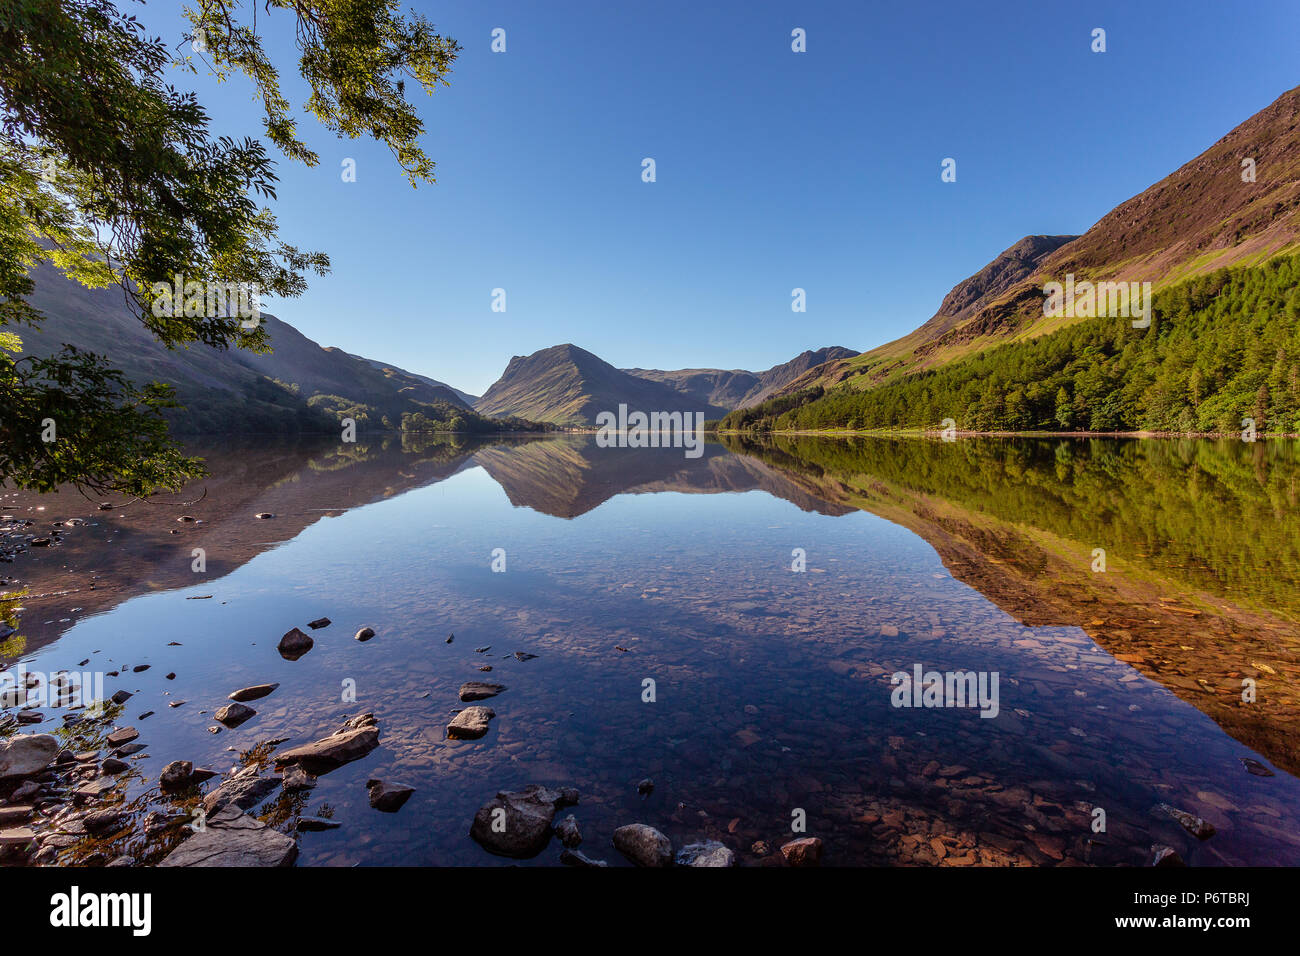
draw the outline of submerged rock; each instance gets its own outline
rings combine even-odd
[[[310,636],[295,627],[283,635],[277,648],[283,659],[293,661],[298,659],[312,649],[314,642]]]
[[[1202,818],[1176,808],[1166,803],[1158,804],[1158,810],[1171,817],[1179,823],[1185,829],[1199,840],[1207,839],[1216,833],[1216,829]]]
[[[647,825],[638,823],[619,827],[613,833],[613,845],[620,853],[639,866],[657,868],[670,866],[673,861],[673,850],[671,842],[668,837],[656,829]]]
[[[163,859],[159,865],[163,867],[280,867],[292,865],[298,851],[294,839],[271,828],[232,806],[227,806],[208,817],[204,830],[189,837]]]
[[[721,868],[734,866],[736,862],[734,852],[719,841],[709,840],[684,846],[677,854],[676,863],[681,866]]]
[[[1273,777],[1274,773],[1261,762],[1252,758],[1244,757],[1239,759],[1243,766],[1250,774],[1263,777]]]
[[[1181,867],[1186,865],[1175,849],[1166,845],[1153,845],[1152,850],[1152,857],[1150,865],[1154,867]]]
[[[275,758],[275,766],[282,767],[292,764],[299,764],[307,773],[318,775],[365,756],[379,745],[379,730],[378,723],[372,714],[367,713],[348,719],[339,730],[327,737],[277,754]]]
[[[491,852],[515,858],[528,858],[536,855],[548,844],[552,834],[551,825],[558,808],[578,803],[578,792],[570,788],[556,789],[538,785],[530,785],[520,791],[498,792],[495,797],[476,812],[470,831],[470,836]]]
[[[823,848],[823,842],[820,838],[812,837],[806,837],[791,841],[781,846],[780,850],[788,865],[796,867],[814,867],[820,865]]]
[[[582,841],[581,832],[576,818],[571,814],[554,827],[555,833],[564,847],[571,848],[578,846]]]
[[[43,771],[54,760],[60,749],[59,743],[56,737],[46,734],[14,736],[0,744],[0,778],[29,776]]]
[[[447,726],[447,734],[450,739],[477,739],[482,737],[488,732],[490,720],[496,716],[494,711],[489,708],[481,706],[471,706],[461,711]]]
[[[497,695],[507,689],[505,685],[478,681],[470,681],[463,684],[459,690],[459,699],[463,702],[469,702],[489,698]]]
[[[287,791],[297,791],[311,789],[317,785],[317,778],[296,765],[290,765],[285,771],[282,778],[283,788]]]

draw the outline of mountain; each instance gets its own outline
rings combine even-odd
[[[1081,319],[1044,318],[1044,284],[1065,281],[1067,274],[1093,281],[1150,281],[1155,292],[1230,266],[1250,266],[1300,251],[1300,89],[1294,88],[1228,133],[1208,149],[1138,195],[1120,204],[1081,236],[1031,236],[1021,240],[972,277],[953,288],[934,317],[908,335],[855,357],[833,362],[787,384],[778,394],[787,395],[812,386],[870,388],[914,372],[939,367],[1004,343],[1023,341],[1055,331]],[[1245,181],[1244,159],[1253,159],[1254,182]]]
[[[587,351],[569,343],[541,350],[530,355],[513,357],[500,378],[474,404],[474,410],[481,414],[499,417],[516,416],[536,421],[563,424],[593,425],[600,411],[617,412],[619,404],[626,404],[630,410],[670,412],[704,412],[709,419],[719,417],[728,410],[659,382],[620,370]]]
[[[742,370],[688,369],[671,371],[638,369],[624,369],[630,374],[668,385],[700,402],[727,409],[745,408],[758,404],[811,369],[829,361],[849,358],[859,354],[851,349],[835,346],[804,352],[787,362],[759,373]]]
[[[346,353],[352,358],[368,363],[373,367],[382,371],[391,371],[397,375],[418,381],[435,388],[446,389],[454,394],[467,409],[471,409],[478,397],[426,376],[411,372],[390,364],[350,353]]]
[[[40,328],[12,327],[22,340],[22,355],[49,356],[66,343],[107,356],[112,364],[136,382],[159,381],[173,386],[184,409],[167,413],[175,429],[186,432],[334,430],[341,415],[377,422],[386,415],[396,424],[403,413],[447,409],[469,410],[470,404],[448,386],[389,365],[321,346],[275,316],[261,314],[273,352],[261,354],[238,350],[223,351],[199,344],[170,350],[161,344],[128,312],[121,289],[88,289],[66,278],[50,265],[41,265],[33,275],[37,287],[28,301],[44,315]]]

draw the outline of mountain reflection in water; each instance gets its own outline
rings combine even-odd
[[[118,791],[137,819],[169,802],[156,789],[159,768],[175,758],[215,767],[264,757],[273,738],[307,742],[363,710],[380,718],[381,748],[322,778],[316,791],[270,799],[259,815],[284,826],[325,806],[344,827],[299,835],[301,864],[500,862],[467,837],[473,812],[497,790],[537,782],[577,786],[588,855],[624,862],[607,844],[613,827],[644,821],[681,843],[719,838],[746,864],[771,863],[797,809],[825,842],[827,864],[1144,864],[1154,844],[1173,846],[1190,863],[1300,863],[1296,623],[1300,615],[1300,450],[1294,442],[988,440],[724,439],[693,460],[672,449],[600,449],[587,437],[489,443],[387,440],[366,445],[248,445],[190,449],[207,457],[212,476],[175,497],[101,510],[78,495],[6,495],[0,510],[32,526],[5,525],[7,548],[65,518],[84,517],[50,548],[25,548],[0,573],[24,609],[3,661],[50,673],[90,658],[136,695],[116,719],[148,739]],[[925,670],[999,672],[1001,701],[996,719],[969,709],[895,709],[891,674]],[[490,734],[478,741],[447,740],[443,731],[464,680],[503,682]],[[178,841],[133,830],[60,850],[67,863],[127,851],[150,863]],[[237,686],[280,681],[249,723],[212,735],[210,715]],[[334,619],[307,656],[287,663],[273,649],[282,632],[323,615]],[[366,804],[367,777],[400,778],[417,792],[400,814],[379,814]],[[1207,819],[1219,832],[1197,841],[1157,806],[1168,804]],[[356,680],[357,703],[340,702],[339,684]],[[489,570],[495,548],[507,554],[506,574]],[[364,623],[378,635],[362,645],[350,636]],[[806,554],[806,572],[790,571],[795,548]],[[194,548],[206,554],[206,574],[192,571]],[[1094,832],[1095,808],[1105,810],[1106,832]],[[656,789],[643,798],[635,785],[648,775]],[[645,679],[655,681],[655,702],[642,700]],[[556,845],[535,860],[555,864]]]

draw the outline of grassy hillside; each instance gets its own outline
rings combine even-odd
[[[1300,432],[1300,256],[1290,256],[1258,266],[1223,269],[1157,293],[1151,328],[1135,330],[1127,319],[1087,319],[1044,336],[999,346],[937,369],[913,374],[868,391],[814,388],[727,415],[720,428],[768,430],[938,428],[943,419],[952,418],[962,430],[993,431],[1071,430],[1205,432],[1240,432],[1243,417],[1254,417],[1259,432]]]
[[[816,386],[831,389],[867,390],[1013,342],[1023,342],[1058,331],[1079,319],[1043,317],[1043,286],[1072,274],[1080,281],[1149,281],[1157,292],[1231,266],[1249,266],[1300,253],[1300,87],[1287,92],[1171,174],[1115,208],[1081,236],[1030,236],[1000,255],[986,269],[955,287],[934,317],[911,334],[852,358],[828,363],[790,383],[779,394],[791,394]],[[1242,178],[1245,159],[1253,160],[1253,182]]]

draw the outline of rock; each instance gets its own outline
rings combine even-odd
[[[333,622],[327,617],[322,617],[313,621],[309,622],[308,627],[314,630],[323,628],[328,626]]]
[[[372,807],[383,812],[395,812],[400,809],[414,792],[414,788],[401,784],[387,783],[376,779],[372,779],[367,782],[369,802]]]
[[[673,860],[673,851],[671,842],[665,835],[656,829],[647,825],[638,823],[619,827],[613,833],[613,846],[626,857],[639,866],[648,867],[666,867],[671,865]]]
[[[607,867],[607,862],[600,860],[596,860],[588,857],[580,851],[569,849],[564,849],[560,856],[560,862],[565,865],[580,867]]]
[[[163,867],[215,866],[232,867],[280,867],[292,865],[298,852],[293,838],[270,828],[232,806],[228,806],[209,816],[204,830],[189,837],[167,855],[159,865]]]
[[[454,640],[454,634],[450,634],[445,641],[446,644],[451,644]]]
[[[314,642],[312,638],[296,627],[283,635],[277,648],[282,658],[291,661],[295,661],[312,649]]]
[[[525,652],[514,652],[513,657],[520,662],[524,662],[529,660],[536,659],[538,655]]]
[[[193,766],[191,761],[177,760],[169,763],[164,767],[160,775],[160,785],[163,790],[171,790],[182,789],[190,785],[193,775]]]
[[[334,734],[311,743],[277,754],[274,765],[281,767],[291,764],[299,764],[308,773],[318,775],[365,756],[379,745],[379,728],[373,714],[362,714],[348,720]]]
[[[480,706],[471,706],[461,711],[447,726],[447,734],[450,739],[477,739],[483,737],[489,729],[489,721],[496,716],[494,711],[486,707]]]
[[[41,785],[35,781],[28,780],[23,783],[12,792],[10,799],[17,803],[24,803],[28,801],[33,800],[41,794]]]
[[[135,859],[129,855],[122,855],[115,858],[105,866],[110,867],[126,867],[135,866]]]
[[[1178,822],[1185,829],[1199,840],[1204,840],[1214,835],[1216,831],[1214,827],[1203,819],[1185,811],[1180,810],[1168,804],[1162,803],[1158,805],[1158,809]]]
[[[370,626],[364,626],[357,631],[354,636],[354,639],[358,641],[364,642],[369,640],[375,636],[375,631]]]
[[[637,788],[639,794],[644,795],[649,795],[654,789],[654,782],[649,778],[645,778],[638,783]]]
[[[677,865],[695,867],[717,867],[722,868],[734,866],[736,862],[734,852],[719,841],[709,840],[687,845],[678,852],[676,859]]]
[[[30,805],[11,805],[0,808],[0,828],[12,826],[26,822],[32,815],[34,808]]]
[[[796,867],[814,867],[820,865],[823,848],[823,843],[820,838],[812,837],[806,837],[791,841],[781,846],[780,850],[788,865]]]
[[[228,779],[219,787],[205,796],[203,802],[204,809],[210,815],[226,807],[233,807],[241,811],[250,811],[261,804],[280,787],[280,780],[273,777],[264,777],[251,774],[245,776]]]
[[[124,758],[145,750],[145,745],[137,743],[131,743],[116,749],[112,753],[113,757]]]
[[[114,704],[123,704],[133,696],[133,694],[124,690],[119,690],[113,694],[110,699]]]
[[[1273,777],[1274,773],[1259,761],[1252,758],[1239,758],[1243,766],[1250,774],[1263,777]]]
[[[114,757],[109,757],[104,759],[101,765],[102,772],[109,774],[118,774],[130,769],[130,765],[124,761]]]
[[[265,520],[274,518],[276,516],[272,513],[268,512],[259,512],[254,516],[258,519]]]
[[[228,695],[228,699],[234,701],[242,703],[259,699],[268,696],[281,685],[277,683],[255,685],[248,687],[242,688]]]
[[[583,841],[577,819],[571,814],[554,827],[555,833],[564,847],[571,848],[577,846]]]
[[[0,743],[0,778],[29,776],[45,770],[59,752],[60,746],[56,736],[45,734],[35,735],[16,735]]]
[[[12,828],[0,829],[0,847],[27,846],[36,840],[36,833],[28,827],[14,827]]]
[[[506,689],[505,685],[476,681],[471,681],[463,684],[459,691],[459,699],[464,702],[486,699],[497,695]]]
[[[342,826],[340,822],[327,818],[319,817],[305,816],[299,818],[296,825],[296,829],[300,832],[315,831],[322,831],[336,829]]]
[[[257,714],[255,710],[240,703],[231,703],[220,708],[214,715],[214,719],[228,727],[233,729]]]
[[[101,776],[78,787],[74,792],[76,796],[87,799],[97,799],[113,789],[118,783],[113,777]]]
[[[558,790],[538,785],[531,785],[518,792],[498,792],[493,800],[484,805],[476,812],[470,831],[470,836],[491,852],[515,858],[530,858],[545,848],[551,837],[551,825],[557,808],[578,802],[578,793],[571,789]]]
[[[137,739],[139,735],[138,731],[133,728],[123,728],[112,732],[105,737],[105,744],[111,748],[116,748],[129,743]]]
[[[43,722],[44,718],[43,714],[38,711],[30,710],[25,710],[18,713],[16,717],[19,724],[34,724]]]
[[[296,765],[290,765],[285,771],[282,778],[283,788],[287,791],[300,791],[314,788],[317,784],[317,778]]]
[[[1166,845],[1154,845],[1152,849],[1151,867],[1183,867],[1185,863],[1175,849]]]
[[[132,667],[132,673],[138,673],[143,672],[150,669],[151,665],[147,664],[143,664]]]
[[[102,837],[118,829],[125,815],[122,811],[111,809],[107,809],[89,813],[81,819],[87,832],[96,837]]]

